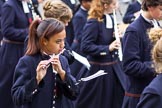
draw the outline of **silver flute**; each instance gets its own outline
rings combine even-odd
[[[114,8],[113,13],[114,21],[114,25],[115,37],[117,41],[121,43],[120,40],[118,29],[117,24],[117,20],[115,10]],[[122,50],[122,49],[121,44],[118,50],[118,55],[121,62],[122,60],[122,55],[123,57]]]

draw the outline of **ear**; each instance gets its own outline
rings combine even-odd
[[[42,40],[43,45],[45,45],[46,46],[48,42],[48,40],[44,38]]]
[[[108,7],[108,5],[106,4],[104,4],[104,8],[107,9]]]
[[[156,8],[152,7],[147,7],[148,9],[148,11],[152,11]]]

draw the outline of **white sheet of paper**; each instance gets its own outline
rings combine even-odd
[[[88,81],[103,75],[105,75],[109,73],[105,73],[104,70],[100,70],[94,74],[84,78],[79,79],[82,81]]]
[[[77,2],[74,0],[70,0],[71,3],[74,4]]]
[[[22,1],[22,2],[24,13],[29,13],[30,12],[29,9],[28,5],[26,1]]]
[[[88,71],[90,69],[90,65],[87,59],[87,58],[84,57],[80,55],[74,51],[72,51],[73,54],[75,59],[87,67]]]

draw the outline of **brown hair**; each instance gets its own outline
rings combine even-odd
[[[148,11],[148,7],[155,7],[161,5],[162,5],[162,0],[143,0],[141,7],[143,9],[141,10]]]
[[[157,41],[154,47],[152,52],[152,56],[154,63],[155,68],[157,73],[162,73],[162,39],[161,39]]]
[[[104,12],[104,4],[106,4],[110,5],[113,1],[114,0],[92,0],[92,2],[91,7],[88,13],[89,17],[88,15],[88,19],[93,18],[97,19],[98,21],[102,21],[102,19]]]
[[[39,20],[34,20],[30,26],[29,31],[29,38],[27,48],[26,55],[32,55],[37,53],[40,52],[43,44],[42,45],[42,41],[44,38],[48,40],[50,37],[54,35],[59,33],[65,29],[64,24],[58,20],[53,18],[47,18],[41,21]]]
[[[70,21],[72,17],[72,11],[66,4],[61,1],[55,0],[56,1],[50,0],[48,1],[46,1],[43,7],[44,12],[44,16],[47,18],[51,17],[54,18],[55,18],[65,23],[68,21]]]
[[[149,32],[149,37],[152,43],[155,44],[162,36],[162,29],[160,28],[151,28]]]

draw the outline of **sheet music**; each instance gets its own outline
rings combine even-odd
[[[103,75],[108,74],[103,71],[105,70],[100,70],[94,74],[84,78],[79,79],[82,81],[88,81]]]
[[[22,1],[22,5],[23,7],[24,13],[30,13],[30,9],[29,11],[28,5],[26,1]]]
[[[77,86],[80,82],[84,81],[85,82],[96,78],[100,76],[102,76],[107,74],[109,74],[103,71],[105,70],[100,70],[98,71],[94,74],[84,78],[81,78],[76,84]]]
[[[87,67],[88,71],[90,69],[90,65],[87,59],[87,58],[84,57],[80,55],[74,51],[72,51],[72,52],[74,56],[74,58]]]

